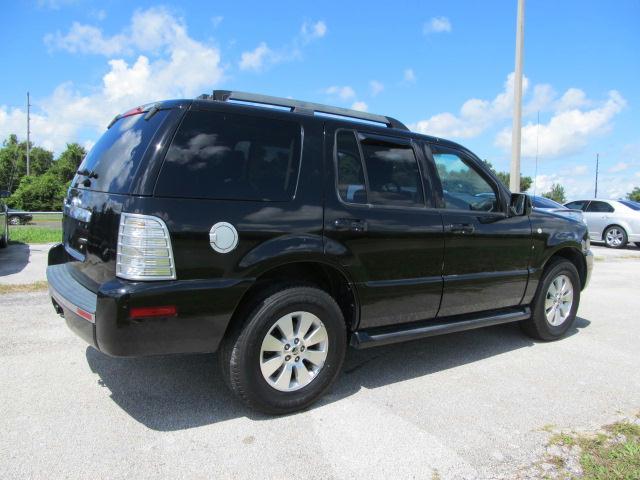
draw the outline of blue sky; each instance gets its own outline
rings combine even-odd
[[[514,63],[516,1],[325,2],[286,1],[278,2],[143,2],[66,0],[15,1],[4,6],[0,26],[0,64],[4,65],[0,86],[0,137],[13,132],[25,137],[25,91],[32,92],[32,134],[34,141],[60,152],[66,142],[75,141],[90,147],[113,115],[145,102],[166,98],[192,97],[215,88],[245,90],[364,109],[397,117],[418,131],[457,140],[502,170],[508,170],[511,132],[512,94],[510,78]],[[639,0],[609,2],[528,0],[526,10],[524,70],[526,78],[523,126],[523,174],[534,176],[536,149],[539,157],[537,191],[547,190],[553,181],[563,183],[570,198],[592,195],[596,153],[600,152],[600,192],[617,198],[640,184],[640,6]]]

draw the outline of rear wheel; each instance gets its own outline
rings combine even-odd
[[[333,298],[322,290],[311,287],[293,287],[282,289],[257,301],[244,326],[224,340],[219,356],[227,383],[243,402],[252,408],[271,414],[282,414],[304,409],[322,396],[335,380],[342,366],[347,344],[345,323],[340,309]]]
[[[618,249],[623,248],[626,246],[628,240],[626,232],[623,228],[616,225],[614,225],[607,228],[604,233],[604,240],[607,247],[612,248]]]
[[[532,306],[532,314],[531,318],[521,323],[523,330],[530,336],[536,339],[547,341],[555,340],[563,336],[571,327],[575,320],[580,298],[580,279],[576,268],[570,261],[563,259],[556,259],[548,266],[542,279]]]
[[[12,225],[19,225],[23,223],[20,217],[16,216],[11,216],[10,218],[9,216],[9,221],[8,223]]]

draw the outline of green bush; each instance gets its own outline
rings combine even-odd
[[[65,196],[68,185],[61,182],[59,178],[51,171],[39,176],[26,176],[22,178],[17,189],[8,200],[8,204],[17,209],[33,211],[60,211],[62,208],[62,203]]]

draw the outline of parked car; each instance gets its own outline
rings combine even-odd
[[[561,204],[550,199],[542,196],[531,195],[532,205],[534,209],[549,212],[555,213],[573,218],[580,221],[584,222],[584,218],[581,210],[570,209]]]
[[[586,225],[569,218],[533,210],[526,194],[511,194],[474,154],[457,143],[412,132],[391,117],[289,99],[220,90],[193,100],[170,100],[140,107],[117,116],[84,160],[66,196],[63,219],[63,243],[50,249],[47,276],[54,306],[72,330],[98,350],[115,357],[216,351],[228,385],[246,405],[276,415],[308,407],[334,383],[343,363],[347,347],[364,348],[503,323],[519,321],[527,334],[542,340],[557,340],[570,329],[593,265]]]
[[[564,205],[568,208],[582,211],[589,230],[589,236],[592,241],[604,242],[607,247],[614,248],[624,248],[628,242],[640,243],[640,206],[635,202],[624,200],[589,199],[570,202]]]
[[[0,248],[4,248],[7,247],[9,240],[9,227],[8,218],[7,211],[8,213],[8,208],[4,200],[6,198],[11,194],[7,191],[0,191],[0,225],[2,229],[2,234],[0,237]]]
[[[8,220],[9,224],[14,225],[22,225],[26,224],[34,218],[30,213],[16,210],[12,209],[8,209]]]

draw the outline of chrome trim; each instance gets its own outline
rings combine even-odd
[[[50,285],[49,286],[49,292],[51,296],[60,306],[69,310],[77,316],[86,320],[91,323],[95,324],[95,312],[90,312],[74,304],[65,298]],[[86,318],[86,317],[78,313],[79,310],[88,314],[89,314],[90,318]]]
[[[161,218],[151,215],[128,213],[122,212],[120,219],[117,246],[116,277],[128,280],[145,281],[176,280],[176,271],[172,245],[171,238],[167,227],[165,223]],[[121,236],[144,238],[144,236],[134,236],[123,233],[124,227],[124,219],[131,218],[152,219],[159,222],[164,235],[163,237],[150,237],[153,238],[161,238],[165,239],[167,243],[167,247],[153,247],[156,248],[167,248],[169,253],[169,257],[160,257],[163,258],[169,258],[170,262],[169,268],[173,275],[159,276],[137,275],[132,275],[120,272],[122,265],[119,260],[122,255],[121,250],[122,246],[130,246],[121,244]],[[138,258],[151,258],[149,257],[139,256]],[[152,227],[157,229],[159,227]]]

